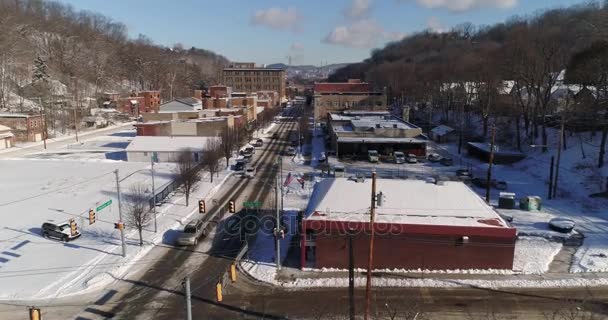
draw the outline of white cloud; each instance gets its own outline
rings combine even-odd
[[[371,0],[351,0],[350,6],[344,12],[346,17],[352,19],[357,19],[368,18],[370,14],[371,8]]]
[[[347,47],[362,48],[371,48],[377,45],[381,41],[390,41],[400,39],[404,37],[404,33],[391,32],[385,31],[383,27],[377,24],[374,20],[368,19],[356,21],[349,25],[337,27],[323,39],[324,43],[340,45]]]
[[[508,9],[517,6],[519,0],[400,0],[403,1],[414,1],[420,5],[428,8],[435,9],[435,8],[444,9],[455,12],[462,12],[483,7],[490,7],[502,9]]]
[[[427,27],[431,32],[438,33],[443,33],[448,31],[448,29],[444,27],[440,21],[437,17],[430,17],[427,21]]]
[[[304,48],[303,44],[297,42],[290,44],[290,51],[300,51],[304,49]]]
[[[273,29],[282,30],[300,31],[300,27],[299,24],[302,18],[294,7],[290,7],[286,9],[273,7],[268,9],[258,10],[255,12],[251,19],[251,24],[265,26]]]

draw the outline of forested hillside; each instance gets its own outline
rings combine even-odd
[[[59,83],[66,86],[68,91],[73,91],[71,87],[77,82],[81,96],[94,97],[101,91],[161,90],[164,98],[190,95],[193,89],[209,83],[219,75],[219,70],[228,62],[224,57],[203,49],[192,48],[186,49],[179,45],[169,48],[155,44],[144,36],[134,39],[129,39],[125,25],[102,15],[84,11],[76,11],[70,7],[56,2],[37,0],[0,0],[0,108],[6,108],[11,96],[15,96],[32,82],[34,73],[51,83]]]

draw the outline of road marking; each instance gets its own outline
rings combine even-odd
[[[420,288],[421,294],[422,297],[424,302],[427,304],[433,304],[434,302],[434,301],[431,295],[429,288]]]
[[[11,250],[17,250],[30,242],[29,240],[26,240],[18,244],[11,248]]]
[[[111,289],[113,290],[110,290],[95,302],[96,305],[102,305],[106,304],[109,300],[111,300],[116,293],[118,293],[118,291]]]
[[[2,254],[14,257],[20,257],[21,255],[19,254],[6,251],[2,252]]]

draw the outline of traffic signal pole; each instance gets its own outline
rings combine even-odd
[[[280,220],[279,196],[279,177],[277,177],[276,180],[275,198],[276,200],[276,224],[275,228],[276,250],[276,263],[277,271],[281,269],[280,243],[280,235],[279,231],[281,227]]]
[[[114,171],[116,179],[117,195],[118,206],[119,218],[119,224],[123,225],[120,229],[122,246],[122,256],[126,258],[126,245],[124,231],[124,227],[123,220],[122,216],[121,201],[120,184],[119,177],[119,170],[117,169]]]
[[[153,209],[152,207],[154,218],[154,232],[157,233],[157,222],[156,203],[155,185],[154,172],[154,160],[152,156],[151,159],[151,171],[152,185],[153,205]]]

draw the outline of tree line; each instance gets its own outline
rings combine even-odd
[[[87,11],[76,11],[71,6],[52,1],[34,0],[0,0],[0,108],[7,108],[10,92],[17,92],[31,83],[41,62],[48,67],[48,78],[67,85],[70,92],[79,91],[82,97],[95,97],[104,91],[160,90],[164,99],[182,96],[190,96],[193,89],[202,87],[215,81],[222,67],[228,63],[227,59],[210,51],[193,47],[188,49],[177,43],[171,48],[155,44],[149,39],[141,35],[135,39],[129,39],[126,26],[105,16]]]
[[[540,145],[545,152],[549,143],[547,130],[552,120],[565,122],[566,131],[585,127],[602,134],[598,165],[602,167],[608,134],[608,58],[605,54],[608,40],[608,1],[594,1],[566,8],[556,8],[525,17],[514,17],[503,23],[487,26],[475,26],[469,23],[460,24],[444,34],[425,30],[371,52],[371,56],[363,62],[346,66],[330,76],[329,81],[344,81],[350,78],[362,78],[372,83],[380,90],[386,90],[390,103],[399,102],[422,109],[432,120],[440,115],[440,121],[458,128],[462,139],[474,134],[467,129],[475,119],[479,119],[483,138],[487,138],[489,124],[501,126],[499,139],[521,150],[527,145]]]

